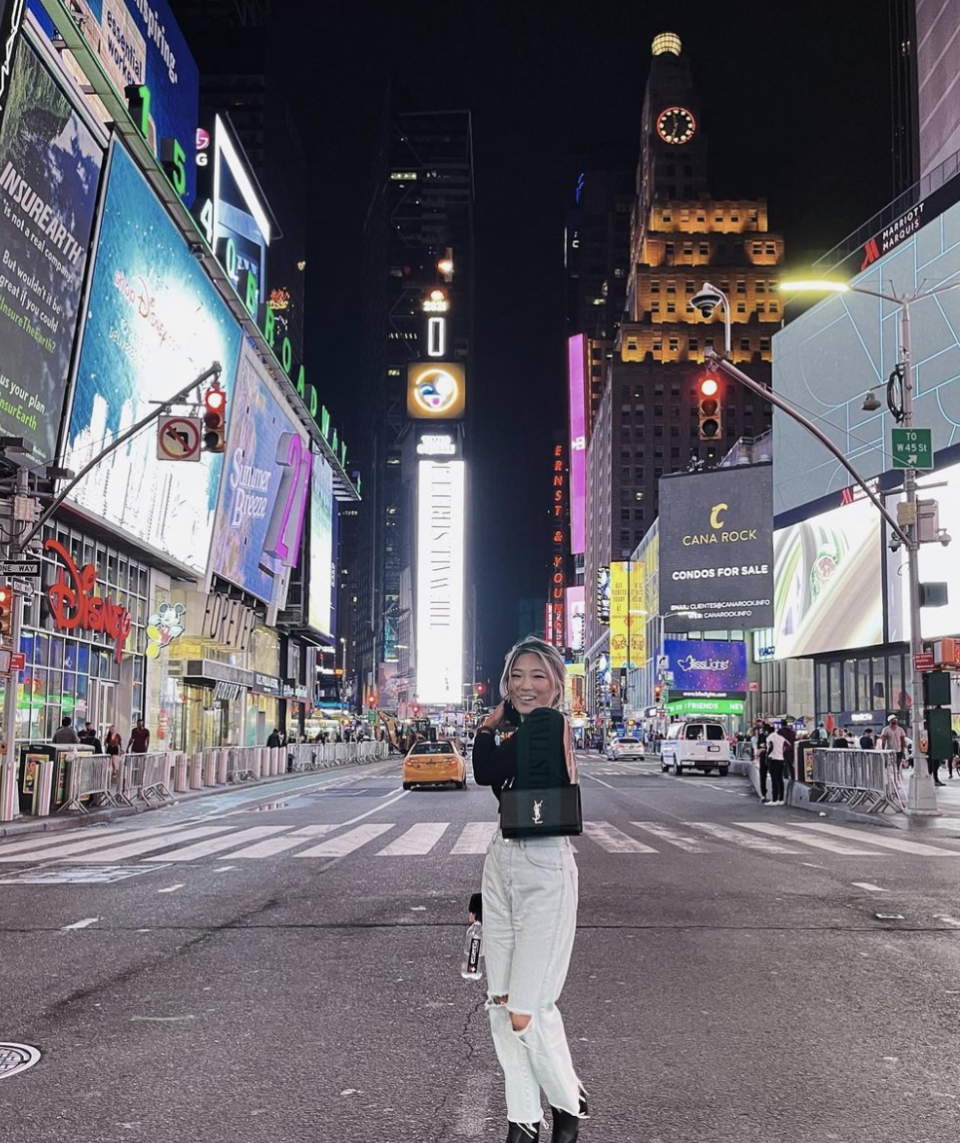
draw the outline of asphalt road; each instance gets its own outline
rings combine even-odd
[[[400,791],[398,762],[273,790],[238,791],[103,826],[0,842],[0,1041],[33,1045],[43,1053],[37,1066],[0,1081],[0,1137],[7,1143],[176,1143],[197,1138],[213,1143],[449,1143],[506,1136],[502,1086],[483,1011],[484,985],[462,981],[459,966],[468,897],[479,885],[483,846],[495,817],[495,799],[485,789]],[[960,839],[830,823],[803,811],[760,807],[741,778],[662,776],[651,763],[608,763],[593,756],[581,765],[588,833],[577,841],[581,883],[580,927],[562,1009],[594,1117],[580,1132],[585,1143],[936,1143],[956,1139],[960,1120]]]

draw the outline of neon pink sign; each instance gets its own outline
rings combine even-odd
[[[570,437],[569,465],[570,479],[571,554],[577,555],[585,553],[586,475],[587,447],[586,428],[586,403],[588,398],[586,382],[586,338],[583,334],[568,338],[568,369]]]

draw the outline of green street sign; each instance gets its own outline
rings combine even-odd
[[[891,450],[894,468],[907,469],[929,470],[934,468],[932,441],[932,430],[928,428],[913,428],[893,427],[892,432]]]
[[[669,701],[664,705],[668,714],[717,714],[728,714],[735,715],[744,713],[744,701],[731,699],[695,699],[688,698],[680,700]]]

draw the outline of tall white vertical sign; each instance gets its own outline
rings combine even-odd
[[[416,699],[421,704],[458,704],[462,701],[464,524],[465,465],[463,461],[439,462],[420,460],[419,467],[416,622],[417,643],[416,656],[417,672]]]

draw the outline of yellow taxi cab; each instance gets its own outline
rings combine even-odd
[[[437,743],[426,742],[416,743],[405,757],[402,772],[402,784],[404,791],[420,785],[450,783],[462,790],[466,789],[466,761],[450,742],[442,741]]]

